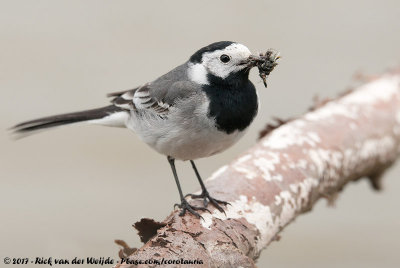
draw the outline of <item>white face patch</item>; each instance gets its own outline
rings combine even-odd
[[[233,43],[222,50],[213,51],[213,52],[204,53],[202,59],[202,64],[206,69],[210,73],[214,75],[223,79],[227,77],[230,74],[241,70],[247,66],[243,65],[240,65],[240,63],[247,59],[251,54],[250,50],[246,46],[237,43]],[[220,59],[222,54],[228,55],[231,59],[228,63],[223,63]]]
[[[207,76],[208,73],[212,74],[223,79],[227,77],[232,73],[238,72],[246,67],[246,65],[240,65],[243,61],[247,60],[251,53],[249,49],[245,45],[234,43],[223,49],[210,52],[207,52],[203,54],[201,63],[194,64],[190,62],[188,73],[190,79],[195,82],[201,84],[209,84]],[[220,56],[225,54],[231,59],[227,62],[221,62]]]

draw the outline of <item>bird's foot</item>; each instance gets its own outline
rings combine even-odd
[[[230,203],[225,201],[219,200],[211,197],[207,190],[203,190],[201,194],[197,195],[193,194],[188,194],[184,197],[190,196],[193,199],[197,199],[202,198],[204,207],[206,208],[209,203],[210,203],[221,212],[222,212],[225,214],[226,214],[224,210],[220,205],[230,205]]]
[[[198,207],[190,205],[187,200],[183,199],[182,198],[181,204],[175,204],[174,207],[176,206],[181,209],[182,209],[179,215],[180,216],[184,216],[187,210],[189,212],[198,218],[202,218],[204,220],[202,216],[197,212],[197,210],[202,211],[207,211],[211,213],[206,207]]]

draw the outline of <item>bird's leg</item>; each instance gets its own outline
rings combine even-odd
[[[208,203],[210,203],[221,212],[225,213],[224,209],[220,206],[220,204],[225,205],[229,205],[229,203],[228,202],[219,200],[211,197],[205,186],[197,169],[194,163],[194,161],[190,160],[192,167],[193,168],[199,182],[202,190],[201,194],[197,195],[192,194],[188,194],[184,197],[189,196],[194,199],[198,198],[202,198],[203,200],[204,207],[207,207]]]
[[[167,158],[172,170],[178,189],[181,201],[181,203],[180,204],[176,204],[173,206],[177,206],[182,209],[179,215],[181,216],[185,215],[186,211],[188,211],[194,215],[199,218],[203,218],[195,211],[197,210],[206,211],[210,211],[206,208],[200,207],[196,207],[189,204],[184,197],[182,191],[179,180],[177,174],[175,164],[175,159],[169,156]]]

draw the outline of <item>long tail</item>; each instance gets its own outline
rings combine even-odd
[[[128,117],[128,113],[124,110],[120,108],[113,105],[105,107],[89,110],[65,114],[56,115],[37,119],[20,123],[16,125],[11,129],[17,134],[22,134],[23,136],[31,134],[39,130],[75,123],[86,121],[89,123],[99,124],[103,125],[119,127],[124,127],[126,121]]]

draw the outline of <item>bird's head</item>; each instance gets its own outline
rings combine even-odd
[[[215,78],[222,81],[235,77],[241,77],[248,78],[248,74],[250,69],[255,66],[254,61],[254,57],[246,46],[241,44],[229,41],[221,41],[209,45],[200,49],[191,56],[188,63],[188,76],[193,81],[200,84],[207,85],[210,83],[210,79]]]

